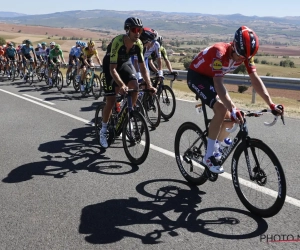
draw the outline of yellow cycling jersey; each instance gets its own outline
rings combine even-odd
[[[83,55],[87,57],[89,59],[95,55],[96,56],[98,56],[98,53],[96,49],[94,48],[91,50],[90,51],[88,47],[86,47],[85,49],[84,47],[83,54]]]

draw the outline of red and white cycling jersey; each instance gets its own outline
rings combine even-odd
[[[211,77],[223,77],[226,73],[233,72],[237,67],[244,62],[236,62],[232,59],[230,59],[230,52],[228,48],[233,45],[230,43],[217,43],[212,46],[205,49],[198,54],[191,63],[189,68],[201,74]],[[245,59],[244,63],[246,67],[248,74],[256,72],[256,68],[253,57],[249,60]]]

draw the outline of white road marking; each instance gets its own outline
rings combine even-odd
[[[0,89],[0,91],[1,91],[6,93],[17,97],[28,101],[56,112],[77,120],[89,125],[93,126],[95,124],[85,119],[79,117],[60,110],[44,104],[16,94],[10,92],[2,89]],[[271,196],[273,197],[277,197],[276,192],[270,189],[263,187],[259,187],[259,188],[251,182],[243,179],[239,178],[240,184],[255,189],[255,190]],[[152,144],[150,144],[150,148],[153,150],[157,151],[171,157],[175,158],[175,153],[174,153],[170,151],[159,147]],[[285,202],[295,206],[300,207],[300,200],[298,200],[289,196],[286,196],[286,198]],[[224,172],[224,173],[220,175],[220,176],[232,181],[232,178],[230,173]]]
[[[51,105],[55,105],[55,103],[49,102],[39,98],[31,96],[27,94],[23,94],[23,95],[36,100],[46,103]]]

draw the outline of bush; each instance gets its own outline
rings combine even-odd
[[[6,44],[6,40],[2,37],[0,37],[0,46],[3,46],[1,45]]]
[[[238,92],[241,93],[242,93],[248,90],[249,87],[244,85],[239,85],[238,88]]]

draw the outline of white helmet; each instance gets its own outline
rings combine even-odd
[[[55,45],[57,44],[53,41],[54,42],[50,42],[50,45]]]
[[[42,48],[42,46],[39,42],[37,45],[38,48]]]

